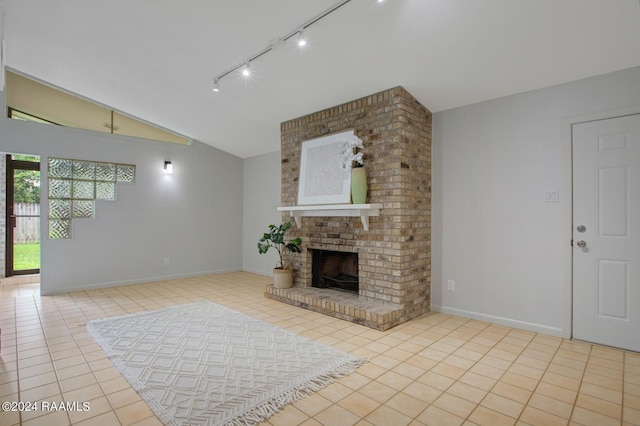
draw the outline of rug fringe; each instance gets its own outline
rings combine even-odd
[[[317,376],[312,379],[273,398],[268,401],[253,408],[237,416],[234,419],[224,424],[230,426],[242,426],[258,424],[281,411],[288,405],[314,393],[324,388],[337,380],[347,376],[352,373],[359,367],[368,362],[366,359],[355,359],[342,364],[322,375]]]
[[[313,349],[318,344],[308,339],[212,302],[202,301],[162,309],[125,314],[117,317],[88,321],[87,329],[104,351],[107,357],[121,374],[146,402],[162,423],[172,426],[183,424],[194,424],[198,422],[209,425],[223,425],[241,426],[258,424],[284,409],[288,405],[314,393],[324,388],[335,381],[352,373],[359,367],[368,361],[339,351],[335,352],[328,347],[321,351],[315,350],[313,359],[329,355],[330,357],[317,364],[312,362],[304,364],[312,369],[304,373],[307,378],[311,373],[316,375],[307,379],[296,377],[279,382],[262,393],[254,394],[255,399],[249,396],[234,405],[231,399],[210,410],[201,412],[196,420],[191,418],[185,422],[183,417],[175,418],[147,387],[144,381],[139,379],[136,374],[130,371],[123,359],[122,350],[115,350],[110,343],[113,336],[101,330],[109,330],[108,325],[115,320],[124,320],[127,327],[146,331],[146,323],[157,323],[144,320],[130,324],[129,320],[141,318],[146,315],[169,312],[182,321],[190,319],[191,313],[205,311],[207,319],[212,312],[221,312],[224,318],[233,318],[241,324],[257,322],[263,327],[262,332],[277,332],[288,336],[303,346],[302,353],[313,352],[305,346],[312,344]],[[123,325],[118,324],[113,326],[116,330]],[[231,405],[225,406],[228,401]],[[249,408],[251,403],[256,404]],[[246,407],[244,412],[241,407]]]

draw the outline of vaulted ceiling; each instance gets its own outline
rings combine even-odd
[[[638,0],[384,0],[352,0],[307,29],[308,45],[300,50],[292,40],[255,60],[249,80],[234,72],[221,81],[221,92],[213,93],[213,78],[335,4],[338,0],[108,0],[0,0],[4,13],[6,63],[11,69],[180,133],[243,158],[279,150],[279,123],[401,84],[432,112],[443,110],[640,65],[640,4]]]

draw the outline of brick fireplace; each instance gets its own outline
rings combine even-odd
[[[312,287],[321,288],[329,288],[343,291],[347,291],[359,294],[359,279],[358,256],[358,252],[350,252],[327,250],[309,249],[312,253]]]
[[[294,269],[294,289],[277,289],[267,285],[265,296],[381,330],[385,330],[428,311],[430,302],[431,123],[431,113],[402,87],[397,87],[283,123],[281,127],[281,206],[296,206],[300,168],[301,145],[304,141],[352,129],[364,142],[364,165],[367,171],[369,189],[367,203],[383,205],[378,216],[369,218],[369,230],[365,230],[359,217],[301,217],[301,228],[295,227],[289,231],[291,237],[300,236],[303,241],[302,253],[289,256]],[[313,255],[320,251],[331,251],[357,254],[358,293],[313,286]],[[287,213],[283,213],[283,221],[294,221]]]

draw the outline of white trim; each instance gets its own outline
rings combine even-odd
[[[325,216],[334,217],[360,217],[365,232],[369,230],[369,217],[374,216],[379,216],[380,209],[384,206],[381,204],[337,204],[333,205],[310,205],[283,207],[277,207],[277,210],[283,212],[289,212],[294,219],[298,228],[302,228],[301,217],[308,216],[321,217]]]
[[[235,272],[243,272],[242,268],[231,268],[227,269],[223,269],[184,274],[169,275],[165,276],[149,277],[131,280],[109,282],[99,283],[95,283],[73,287],[57,288],[51,292],[42,292],[42,282],[41,285],[41,295],[49,295],[104,288],[156,282],[179,279],[196,277],[210,275],[214,275]],[[46,283],[46,278],[44,280]]]
[[[561,130],[563,175],[564,186],[563,191],[567,194],[571,194],[571,202],[567,203],[562,213],[563,217],[563,227],[567,232],[567,241],[570,242],[573,235],[573,173],[572,164],[573,160],[572,147],[572,129],[573,125],[583,123],[638,114],[640,114],[640,105],[588,114],[562,118]],[[573,249],[568,243],[563,260],[563,280],[566,284],[563,290],[563,296],[565,300],[564,318],[562,322],[565,331],[562,337],[568,338],[572,338],[573,282]]]
[[[465,318],[467,318],[487,322],[495,324],[529,331],[557,337],[564,337],[565,331],[560,328],[547,326],[540,324],[532,323],[481,313],[436,305],[431,305],[431,310],[435,312],[439,312]]]
[[[262,270],[251,268],[242,268],[242,272],[246,272],[267,277],[272,277],[273,275],[273,269],[266,271],[267,270]]]

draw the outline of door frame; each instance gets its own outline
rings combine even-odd
[[[5,190],[6,196],[5,209],[6,223],[5,234],[6,238],[5,247],[5,277],[21,275],[36,274],[40,273],[40,269],[20,270],[16,271],[13,269],[14,253],[13,243],[14,235],[14,231],[12,218],[13,214],[13,206],[14,196],[13,192],[14,178],[14,170],[41,170],[41,162],[36,163],[27,161],[15,160],[11,158],[13,154],[5,154],[5,171],[6,181]],[[42,201],[42,193],[39,200]],[[41,223],[39,228],[42,229]]]
[[[640,114],[640,105],[630,107],[569,117],[562,119],[562,151],[563,177],[563,191],[567,196],[567,200],[563,205],[563,221],[562,228],[566,234],[566,248],[563,263],[563,280],[566,284],[563,289],[563,297],[565,301],[565,309],[563,313],[563,329],[562,338],[573,338],[573,247],[571,243],[573,236],[573,152],[572,148],[573,140],[573,125]]]

